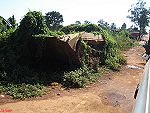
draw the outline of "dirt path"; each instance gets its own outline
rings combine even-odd
[[[145,50],[141,47],[135,47],[126,52],[125,55],[127,59],[128,66],[124,66],[120,72],[108,72],[106,76],[101,77],[101,79],[95,84],[89,85],[88,87],[81,89],[76,89],[64,90],[61,88],[56,92],[55,93],[46,95],[41,98],[35,99],[31,101],[30,100],[26,101],[22,101],[14,103],[9,103],[1,105],[0,106],[0,112],[5,109],[8,110],[12,110],[11,113],[131,113],[133,105],[135,101],[133,97],[136,86],[140,80],[142,76],[143,72],[143,68],[145,63],[146,62],[141,59],[141,55],[144,51]],[[138,66],[142,68],[140,69],[133,69],[132,66]],[[131,66],[131,67],[128,65],[133,65]]]

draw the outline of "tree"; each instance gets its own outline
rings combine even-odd
[[[14,14],[13,16],[8,18],[7,20],[11,25],[14,29],[17,25],[16,21],[14,17]]]
[[[101,19],[97,22],[98,24],[98,26],[108,29],[110,29],[109,23],[104,21],[105,20]]]
[[[80,21],[76,21],[75,24],[80,25],[81,25],[81,22]]]
[[[104,25],[105,21],[102,19],[101,19],[97,22],[98,24],[98,26],[104,27]]]
[[[121,27],[121,29],[126,29],[126,23],[123,23]]]
[[[45,34],[46,32],[46,26],[45,19],[41,12],[35,11],[29,11],[24,17],[20,23],[19,30],[21,32],[21,36],[23,33],[23,37],[24,35],[28,36],[27,35],[33,36],[31,35]]]
[[[150,18],[150,7],[148,10],[145,5],[146,5],[146,2],[142,1],[144,0],[140,0],[135,4],[137,5],[133,5],[129,11],[129,12],[132,14],[126,17],[128,18],[132,21],[130,22],[134,22],[134,23],[138,28],[139,26],[141,36],[146,33],[146,27],[149,26]]]
[[[6,32],[7,30],[12,28],[11,24],[5,19],[1,16],[0,17],[0,32]]]
[[[58,30],[58,29],[61,25],[63,22],[63,17],[59,12],[54,11],[46,13],[45,19],[46,17],[46,23],[49,29],[54,30]]]
[[[86,21],[85,19],[84,24],[91,24],[91,22],[87,20]]]
[[[113,22],[110,26],[111,31],[115,32],[117,28],[116,29],[116,24],[114,23]]]

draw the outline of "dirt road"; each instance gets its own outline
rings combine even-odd
[[[8,103],[0,105],[0,112],[5,109],[6,110],[12,110],[9,112],[14,113],[131,113],[133,106],[133,105],[135,101],[133,97],[135,89],[142,76],[143,72],[143,68],[145,63],[146,62],[141,59],[141,55],[144,51],[145,50],[141,47],[135,47],[124,53],[127,59],[127,66],[124,66],[120,72],[109,72],[104,76],[99,79],[96,84],[89,85],[88,87],[80,89],[76,89],[64,90],[61,88],[56,92],[52,94],[49,94],[41,98],[30,100],[23,101],[12,103]],[[134,66],[136,66],[140,67],[140,69],[134,68]]]

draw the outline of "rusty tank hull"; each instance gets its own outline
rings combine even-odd
[[[28,42],[26,50],[28,50],[27,55],[25,51],[24,57],[25,59],[23,60],[25,64],[26,62],[25,58],[26,59],[30,59],[31,63],[32,63],[31,66],[37,68],[35,69],[44,70],[57,70],[61,69],[65,70],[68,69],[72,69],[77,68],[81,66],[81,62],[80,58],[79,51],[80,46],[78,42],[79,42],[81,38],[86,41],[88,42],[88,43],[91,47],[102,46],[104,45],[104,41],[101,35],[95,35],[91,33],[87,33],[83,32],[81,33],[79,33],[66,35],[59,37],[44,37],[44,41],[41,35],[41,37],[37,37],[33,40],[31,40]]]

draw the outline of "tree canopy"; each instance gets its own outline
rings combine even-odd
[[[35,11],[29,11],[24,17],[21,22],[19,28],[19,29],[21,32],[21,34],[23,34],[22,32],[25,32],[26,36],[27,34],[29,35],[33,35],[44,34],[46,30],[45,31],[46,27],[45,19],[41,12]]]
[[[126,23],[123,23],[121,27],[121,29],[126,29]]]
[[[8,18],[7,20],[11,25],[14,29],[17,25],[14,15],[13,16]]]
[[[92,24],[90,21],[86,20],[85,19],[84,24]]]
[[[139,27],[141,35],[145,34],[146,32],[146,27],[149,26],[150,20],[150,8],[146,8],[146,2],[145,2],[142,0],[138,0],[138,1],[135,6],[134,4],[129,11],[131,14],[128,16],[126,17],[128,18],[132,21],[130,22],[134,22],[134,24],[138,27]]]
[[[81,22],[80,21],[76,21],[75,24],[80,25],[81,25]]]
[[[111,31],[115,32],[117,28],[115,23],[112,23],[110,26]]]
[[[0,32],[4,32],[5,30],[5,32],[9,29],[10,29],[12,25],[5,19],[1,16],[0,17]]]
[[[46,17],[46,23],[49,28],[49,29],[54,30],[56,30],[60,27],[63,22],[63,17],[59,12],[54,11],[46,13],[45,19]]]
[[[101,19],[97,22],[98,24],[98,26],[108,29],[110,29],[110,26],[108,22],[106,22],[102,19]]]

